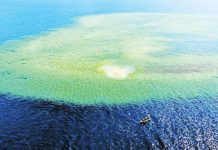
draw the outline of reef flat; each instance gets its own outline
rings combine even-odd
[[[7,93],[18,96],[48,99],[54,101],[59,101],[70,102],[80,104],[122,104],[143,102],[150,99],[155,99],[186,98],[216,96],[218,92],[218,17],[214,16],[201,16],[174,14],[130,13],[124,14],[109,14],[90,16],[86,16],[79,18],[76,24],[19,40],[6,42],[0,46],[0,93],[7,94]]]

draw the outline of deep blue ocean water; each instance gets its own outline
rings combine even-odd
[[[43,149],[47,150],[60,149],[142,149],[201,149],[205,150],[210,149],[218,149],[218,97],[197,97],[193,99],[182,99],[152,100],[139,105],[91,106],[83,106],[72,104],[53,103],[46,100],[35,100],[28,98],[15,97],[10,95],[0,95],[0,149],[8,150]],[[0,0],[0,44],[7,41],[19,39],[29,35],[35,35],[67,25],[72,24],[75,18],[80,16],[105,13],[124,12],[151,12],[205,14],[218,14],[218,3],[212,0],[206,2],[193,0],[180,2],[179,0],[173,2],[169,0],[164,1],[160,0],[137,0],[133,1],[129,0],[81,0],[79,1],[73,0]],[[151,122],[144,127],[139,124],[140,119],[148,114],[151,114]],[[207,51],[209,47],[217,47],[217,43],[210,42],[204,47],[206,48],[196,52]],[[188,48],[193,43],[184,43]]]
[[[41,100],[33,100],[29,98],[24,98],[14,97],[7,95],[1,95],[0,98],[0,149],[19,149],[23,150],[28,149],[43,149],[47,150],[60,149],[91,149],[95,150],[114,149],[134,149],[138,150],[145,149],[188,149],[216,150],[218,147],[217,143],[218,137],[218,97],[186,99],[170,99],[166,101],[160,100],[150,100],[141,105],[89,106],[83,106],[71,104],[59,104]],[[151,122],[144,126],[139,124],[140,119],[148,114],[151,114]]]

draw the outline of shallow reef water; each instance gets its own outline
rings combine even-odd
[[[210,40],[214,43],[218,42],[218,16],[212,16],[195,15],[179,14],[150,13],[113,13],[79,17],[77,21],[71,26],[64,27],[42,34],[29,37],[19,40],[4,43],[0,47],[0,93],[5,94],[10,93],[17,96],[32,97],[40,99],[49,99],[53,101],[57,101],[61,100],[79,104],[97,104],[102,103],[109,104],[142,103],[147,99],[162,99],[182,97],[183,98],[190,98],[207,95],[212,96],[216,95],[218,91],[218,82],[217,78],[218,70],[218,54],[213,52],[218,50],[218,44],[207,44]],[[208,51],[203,50],[207,47]],[[198,53],[197,49],[202,52]]]
[[[51,101],[35,100],[28,98],[22,98],[5,95],[1,95],[0,98],[0,149],[23,149],[21,150],[30,149],[92,149],[154,149],[202,149],[206,150],[213,149],[218,149],[218,130],[217,126],[218,122],[218,97],[206,97],[183,100],[177,99],[170,99],[165,102],[151,99],[145,103],[138,105],[94,105],[83,105],[49,102]],[[143,126],[139,123],[142,118],[150,113],[152,119],[147,125]]]

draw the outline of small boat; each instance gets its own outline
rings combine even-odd
[[[140,122],[141,125],[145,125],[151,121],[151,118],[149,114],[148,116],[144,117]]]

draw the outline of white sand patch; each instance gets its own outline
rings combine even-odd
[[[106,65],[102,66],[97,70],[104,71],[105,74],[108,78],[120,80],[126,79],[129,75],[130,74],[135,72],[135,68],[132,66],[127,66],[111,65]]]

